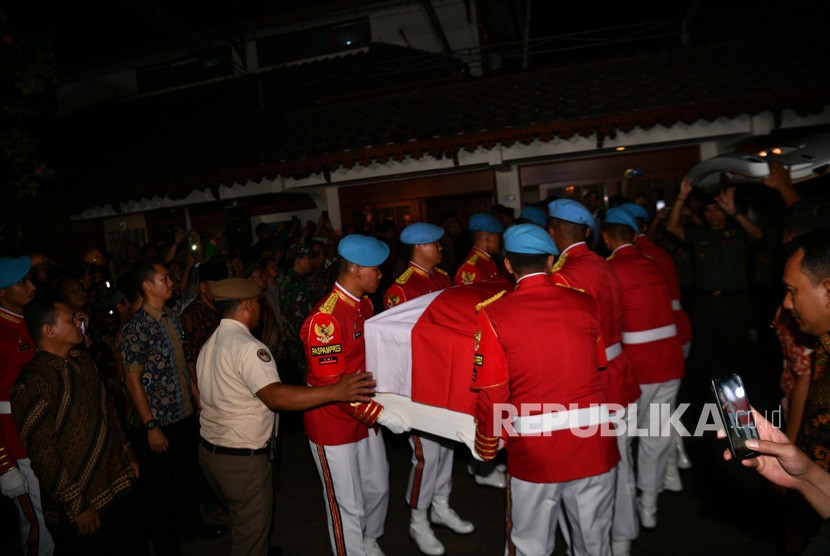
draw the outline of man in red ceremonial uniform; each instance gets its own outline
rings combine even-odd
[[[635,248],[632,242],[639,229],[635,218],[624,209],[618,207],[608,210],[603,226],[603,239],[611,253],[608,259],[621,284],[623,292],[623,329],[622,338],[624,350],[628,355],[641,391],[637,418],[638,428],[648,430],[639,440],[637,458],[637,480],[641,495],[638,504],[640,520],[643,527],[652,528],[656,527],[657,497],[663,489],[669,450],[673,445],[669,430],[669,417],[675,406],[677,394],[684,371],[682,348],[678,337],[668,284],[662,271],[654,260]],[[649,430],[651,422],[661,425],[659,430]],[[660,407],[666,405],[669,409],[661,411]]]
[[[376,540],[383,534],[389,496],[388,487],[389,468],[382,436],[377,424],[385,426],[395,433],[407,432],[409,428],[399,416],[373,401],[368,403],[337,403],[325,405],[308,411],[304,414],[304,426],[323,487],[332,552],[337,556],[383,556]],[[365,320],[373,316],[372,304],[366,294],[374,293],[379,285],[381,273],[378,267],[389,256],[389,247],[375,238],[352,233],[339,241],[338,248],[340,258],[338,278],[330,294],[320,301],[304,322],[301,331],[308,369],[306,379],[312,387],[336,383],[344,374],[365,372],[365,342],[363,334]]]
[[[616,466],[620,459],[614,435],[602,433],[609,420],[607,398],[598,369],[606,364],[596,300],[583,292],[554,284],[548,275],[557,249],[546,230],[532,224],[520,224],[505,231],[506,269],[516,277],[516,289],[497,300],[485,302],[479,312],[472,388],[477,390],[475,454],[483,460],[494,458],[504,429],[508,435],[506,442],[509,474],[506,553],[519,556],[549,554],[554,552],[558,514],[563,507],[572,526],[572,551],[576,554],[610,555]],[[557,405],[543,406],[556,399]],[[539,334],[527,334],[530,328]]]
[[[612,549],[615,556],[629,554],[631,541],[637,538],[639,531],[636,508],[636,478],[633,462],[632,449],[633,437],[630,433],[636,421],[636,405],[632,412],[628,411],[629,404],[634,404],[640,398],[640,390],[635,378],[626,352],[622,348],[622,288],[608,261],[587,246],[586,239],[595,225],[592,215],[582,203],[569,199],[557,199],[548,204],[551,219],[549,230],[561,254],[553,268],[552,278],[555,283],[583,290],[595,298],[599,308],[599,317],[608,365],[600,372],[609,402],[621,406],[615,418],[626,423],[625,434],[616,436],[621,459],[617,469],[617,477],[612,535]]]
[[[24,555],[51,555],[54,550],[53,541],[44,521],[38,480],[32,470],[30,460],[20,439],[17,428],[11,416],[10,392],[21,370],[35,356],[36,346],[27,331],[22,310],[34,299],[35,287],[29,276],[32,261],[27,257],[1,257],[0,262],[0,490],[2,494],[14,500],[20,515],[20,536]]]
[[[412,431],[409,441],[413,451],[412,464],[407,487],[406,500],[411,510],[410,529],[409,534],[422,553],[430,555],[444,555],[444,548],[432,529],[427,518],[427,508],[432,508],[431,519],[434,523],[444,525],[459,534],[469,534],[475,530],[473,523],[461,519],[449,505],[449,499],[452,489],[452,472],[455,442],[431,434]],[[385,308],[389,308],[422,295],[441,290],[452,286],[449,276],[436,266],[442,261],[442,250],[439,240],[444,234],[443,228],[432,224],[419,222],[408,226],[399,234],[402,244],[409,246],[411,253],[409,266],[386,292],[383,299]]]
[[[648,218],[648,213],[645,208],[638,204],[629,202],[619,205],[636,218],[640,230],[635,239],[635,247],[653,259],[661,269],[666,278],[672,299],[672,306],[678,331],[678,337],[683,348],[683,354],[684,360],[688,359],[691,348],[691,320],[681,304],[681,292],[675,263],[668,251],[650,239],[644,232]],[[681,437],[673,427],[672,434],[674,449],[669,452],[666,477],[664,485],[665,489],[677,492],[682,491],[682,483],[679,472],[679,468],[686,469],[691,468],[691,463],[686,452],[682,436]]]
[[[501,248],[501,235],[504,230],[502,223],[493,215],[489,213],[476,213],[469,218],[468,228],[472,237],[473,247],[465,261],[457,270],[453,281],[454,285],[469,285],[491,280],[504,278],[498,264],[493,259],[493,255],[499,253]],[[478,484],[502,488],[506,488],[506,477],[503,464],[472,462],[468,465],[468,472],[473,476]]]
[[[487,213],[476,213],[469,218],[468,228],[472,236],[473,246],[465,261],[457,270],[453,281],[454,285],[467,285],[495,278],[502,277],[498,264],[493,259],[493,255],[500,253],[501,243],[501,234],[505,229],[494,215]]]

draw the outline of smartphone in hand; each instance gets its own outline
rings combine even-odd
[[[750,406],[741,376],[737,374],[712,379],[712,386],[723,427],[726,433],[732,455],[735,460],[743,460],[760,455],[746,447],[746,440],[759,438]]]

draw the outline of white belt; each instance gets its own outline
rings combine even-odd
[[[680,300],[672,300],[671,302],[671,306],[673,311],[677,311],[682,310],[682,306]]]
[[[517,433],[529,435],[575,428],[581,428],[598,425],[610,421],[608,405],[596,405],[591,407],[527,416],[517,417],[512,424]]]
[[[652,342],[676,336],[677,334],[677,329],[675,324],[669,325],[657,328],[634,332],[622,332],[622,341],[626,344],[640,344]]]
[[[614,359],[619,356],[622,352],[622,343],[618,342],[608,347],[606,347],[605,352],[606,358],[608,362],[612,361]]]
[[[9,401],[0,401],[0,414],[10,414],[11,412],[11,406]]]

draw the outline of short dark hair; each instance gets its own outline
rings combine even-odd
[[[549,227],[553,228],[558,231],[563,229],[566,233],[584,236],[585,230],[591,228],[586,224],[582,224],[569,221],[554,217],[548,218]]]
[[[614,240],[633,240],[635,233],[634,229],[629,226],[630,225],[603,222],[602,229],[611,236]]]
[[[235,312],[238,308],[243,300],[239,299],[224,299],[215,301],[216,308],[220,315],[224,317]]]
[[[29,334],[36,343],[42,338],[42,329],[44,325],[54,325],[57,321],[57,312],[55,308],[55,304],[61,302],[53,296],[47,296],[40,298],[36,298],[25,306],[23,314],[27,330]]]
[[[830,235],[827,230],[816,230],[797,237],[786,245],[785,251],[787,260],[794,256],[799,250],[803,250],[803,257],[801,263],[802,269],[815,286],[826,279],[830,279]]]
[[[155,265],[164,265],[163,261],[158,258],[150,257],[152,258],[143,258],[136,262],[132,269],[133,277],[137,286],[139,291],[143,291],[143,283],[146,281],[152,281],[156,272]]]
[[[507,251],[506,256],[516,273],[523,275],[535,272],[541,272],[545,270],[545,266],[549,255],[545,254],[536,254],[518,253]]]
[[[338,277],[344,276],[348,273],[352,266],[359,266],[342,257],[339,257],[338,262]]]

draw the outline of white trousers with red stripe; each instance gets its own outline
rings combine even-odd
[[[53,541],[44,521],[39,483],[31,467],[30,458],[16,460],[17,466],[28,482],[28,493],[15,499],[14,502],[19,511],[20,525],[20,537],[24,556],[52,556],[54,552],[54,546]]]
[[[444,496],[449,497],[452,490],[452,470],[454,455],[454,447],[457,442],[426,433],[414,432],[410,435],[409,442],[413,450],[411,461],[413,466],[410,471],[406,495],[406,501],[411,509],[424,509],[429,508],[434,496]]]
[[[382,433],[370,429],[368,437],[358,442],[333,446],[318,445],[308,440],[322,485],[332,551],[335,556],[364,556],[363,537],[377,538],[383,535],[389,497],[388,479],[389,469]]]

